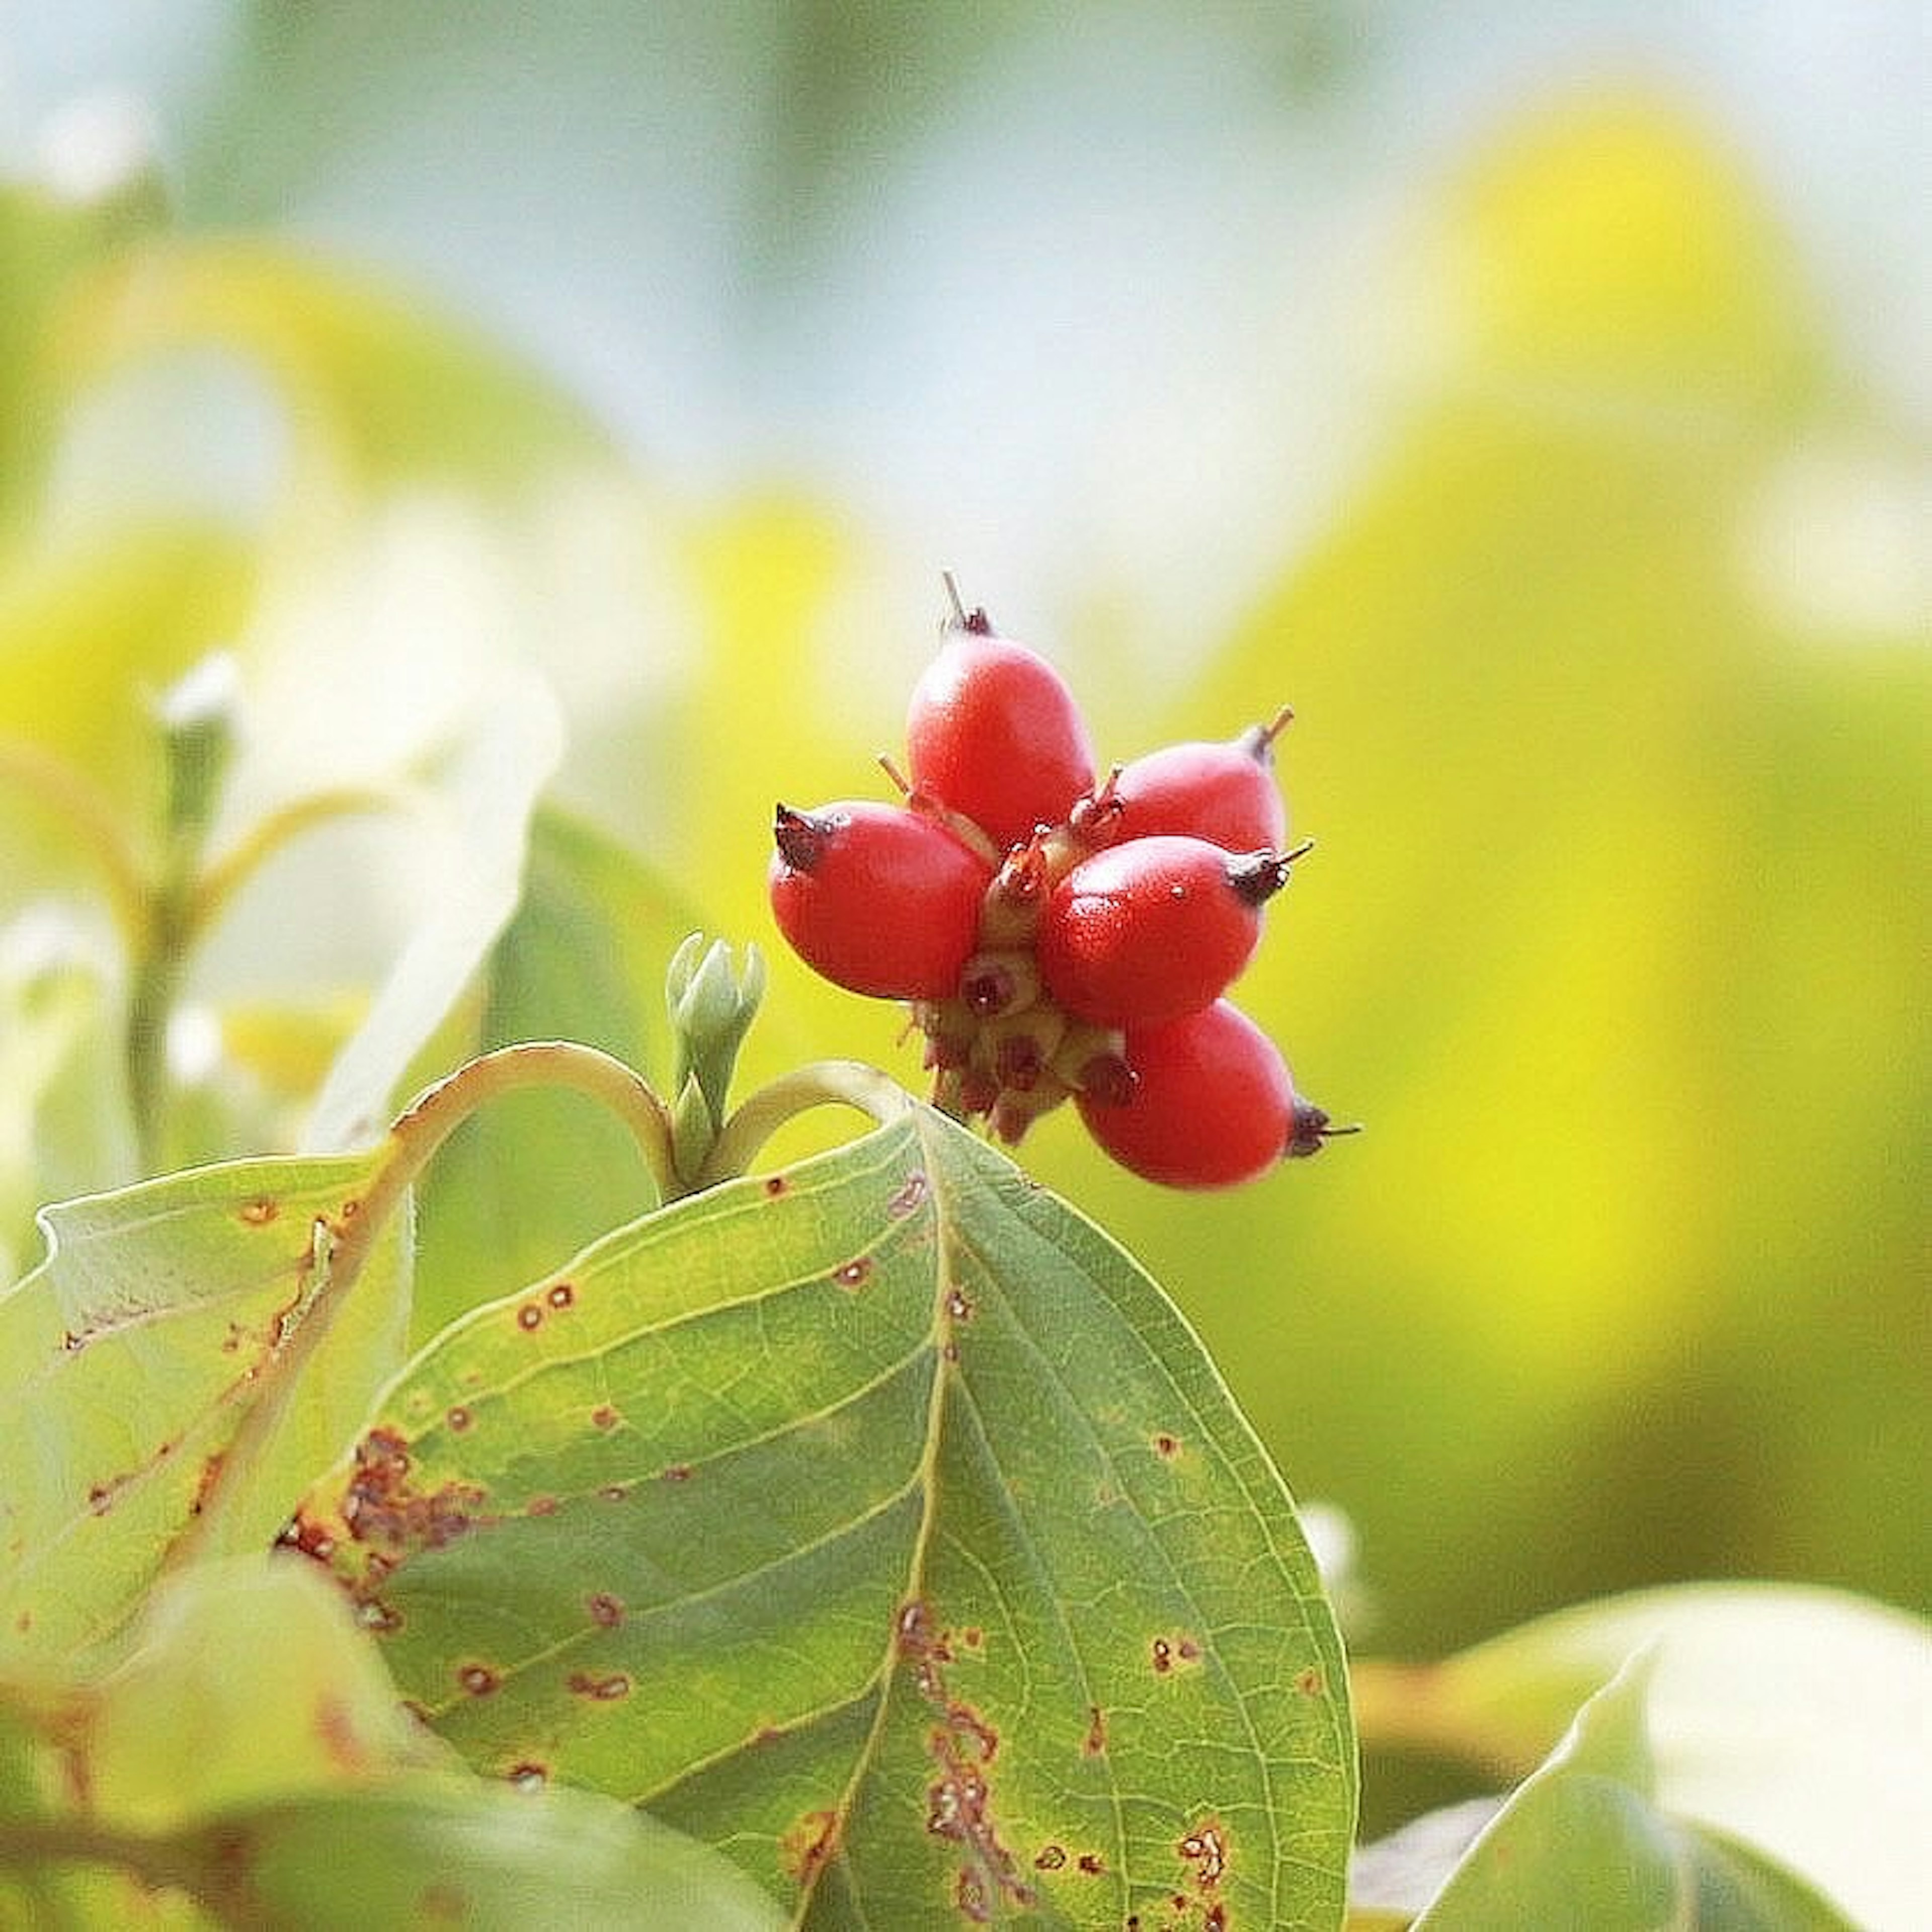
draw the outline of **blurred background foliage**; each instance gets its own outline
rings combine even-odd
[[[1198,1326],[1298,1495],[1338,1504],[1359,1540],[1358,1646],[1431,1655],[1584,1595],[1690,1575],[1802,1578],[1932,1603],[1927,1295],[1928,596],[1923,541],[1927,296],[1910,7],[1154,6],[616,5],[1,4],[0,737],[67,759],[111,808],[151,822],[160,779],[144,719],[151,696],[213,647],[240,658],[248,731],[225,807],[226,838],[320,787],[395,788],[406,805],[311,830],[240,891],[194,965],[168,1156],[184,1161],[299,1138],[306,1105],[445,897],[463,901],[375,1084],[400,1094],[479,1039],[604,1014],[604,1045],[658,1053],[652,976],[690,924],[776,948],[762,890],[771,804],[883,794],[905,691],[934,640],[941,567],[1068,672],[1109,758],[1296,709],[1281,759],[1297,832],[1318,838],[1240,993],[1322,1103],[1370,1132],[1234,1198],[1176,1198],[1112,1171],[1058,1118],[1028,1142],[1026,1162],[1138,1252]],[[110,1037],[123,967],[67,816],[0,786],[0,1250],[26,1266],[33,1200],[123,1180],[138,1162]],[[622,1145],[557,1138],[520,1179],[563,1199],[545,1218],[427,1214],[429,1305],[444,1312],[610,1218]],[[778,953],[748,1080],[817,1052],[859,1054],[918,1080],[894,1014],[838,996]],[[553,801],[522,925],[478,973],[537,788]],[[496,719],[521,732],[508,760],[450,772]],[[380,1114],[352,1079],[329,1090],[336,1133]]]

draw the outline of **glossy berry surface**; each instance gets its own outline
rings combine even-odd
[[[1288,1068],[1268,1035],[1234,1006],[1222,1000],[1163,1025],[1127,1030],[1124,1058],[1135,1078],[1125,1097],[1077,1096],[1079,1112],[1097,1142],[1114,1160],[1145,1179],[1178,1188],[1203,1190],[1234,1186],[1261,1177],[1288,1155],[1300,1131],[1298,1106]]]
[[[992,867],[935,820],[902,807],[862,800],[841,802],[806,814],[778,806],[767,889],[776,921],[796,952],[824,976],[854,992],[895,999],[945,999],[954,993],[964,964],[976,948],[980,916]]]
[[[1180,836],[1128,839],[1079,862],[1055,886],[1040,921],[1036,943],[1040,975],[1058,1003],[1078,1018],[1109,1026],[1150,1025],[1197,1010],[1216,999],[1246,965],[1259,939],[1262,902],[1286,881],[1287,860],[1266,848],[1238,856],[1204,840]]]
[[[1308,844],[1284,850],[1287,812],[1276,784],[1273,746],[1290,712],[1225,741],[1179,742],[1112,770],[1096,786],[1088,734],[1070,691],[1044,658],[994,632],[983,610],[970,610],[947,574],[950,621],[908,704],[905,768],[880,758],[903,803],[842,802],[809,814],[778,807],[769,890],[777,922],[796,953],[823,976],[854,992],[903,1001],[921,1043],[934,1108],[1012,1145],[1070,1100],[1103,1148],[1135,1172],[1180,1188],[1232,1186],[1352,1131],[1294,1094],[1285,1064],[1263,1034],[1222,998],[1257,947],[1266,902],[1281,890]]]
[[[1162,748],[1133,761],[1119,771],[1112,785],[1121,838],[1178,834],[1198,837],[1234,853],[1284,845],[1287,813],[1274,772],[1273,740],[1287,717],[1284,712],[1273,726],[1256,726],[1234,740],[1217,742],[1189,741]]]
[[[913,787],[974,821],[1001,850],[1026,840],[1037,824],[1058,823],[1094,783],[1093,753],[1084,722],[1066,686],[1049,663],[1024,646],[992,634],[982,613],[952,628],[944,645],[921,676],[910,700],[907,724],[908,757]]]

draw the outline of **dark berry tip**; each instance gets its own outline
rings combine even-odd
[[[1294,1104],[1290,1135],[1283,1153],[1285,1159],[1306,1158],[1319,1152],[1328,1140],[1361,1132],[1360,1123],[1336,1126],[1324,1108],[1298,1097]]]
[[[781,802],[775,808],[774,838],[778,850],[787,864],[796,872],[810,872],[822,858],[830,829],[823,820],[796,811]]]
[[[1251,905],[1260,906],[1287,885],[1294,854],[1279,854],[1264,847],[1250,853],[1230,856],[1226,872],[1229,883],[1237,894]]]

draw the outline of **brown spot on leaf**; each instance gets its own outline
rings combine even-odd
[[[954,1321],[964,1322],[971,1320],[975,1306],[963,1292],[956,1286],[949,1291],[944,1304],[946,1315]]]
[[[768,1176],[764,1183],[764,1192],[768,1198],[776,1198],[786,1192],[788,1184],[787,1178],[782,1172]]]
[[[531,1517],[544,1517],[556,1514],[559,1507],[558,1499],[553,1495],[543,1494],[532,1497],[526,1505],[526,1514]]]
[[[1182,1838],[1176,1848],[1180,1858],[1192,1868],[1192,1877],[1196,1887],[1204,1892],[1219,1886],[1228,1868],[1229,1851],[1226,1828],[1211,1817],[1196,1826]]]
[[[547,1786],[550,1774],[547,1766],[538,1762],[526,1761],[512,1766],[505,1774],[507,1781],[518,1791],[532,1793],[541,1792]]]
[[[238,1210],[237,1218],[245,1226],[256,1228],[268,1226],[278,1219],[280,1210],[279,1202],[272,1198],[262,1196],[244,1203]]]
[[[916,1597],[902,1603],[894,1619],[894,1646],[899,1658],[912,1666],[919,1691],[942,1715],[928,1733],[927,1752],[938,1774],[927,1791],[927,1831],[957,1846],[962,1856],[955,1895],[964,1912],[970,1899],[980,1901],[976,1916],[990,1919],[995,1904],[1009,1902],[1023,1909],[1036,1903],[1036,1894],[1021,1878],[1014,1856],[1000,1839],[993,1819],[987,1770],[998,1756],[1000,1740],[997,1730],[975,1706],[949,1695],[945,1668],[956,1660],[952,1633],[938,1625],[928,1603]]]
[[[486,1664],[471,1663],[459,1666],[456,1674],[459,1688],[469,1696],[478,1696],[492,1694],[500,1688],[500,1680],[496,1672]]]
[[[368,1575],[376,1574],[378,1557],[392,1558],[417,1549],[442,1547],[476,1526],[484,1492],[476,1486],[452,1480],[425,1492],[411,1486],[410,1444],[396,1430],[379,1426],[357,1444],[354,1471],[344,1496],[341,1513],[352,1537],[373,1552],[366,1568]]]
[[[1082,1745],[1083,1755],[1090,1758],[1102,1755],[1106,1751],[1107,1742],[1106,1720],[1102,1710],[1098,1706],[1090,1706],[1088,1725]]]
[[[935,1629],[929,1606],[920,1599],[910,1599],[901,1606],[895,1625],[895,1644],[900,1658],[914,1665],[916,1682],[922,1694],[931,1702],[941,1704],[946,1696],[942,1666],[954,1660],[949,1634]]]
[[[1078,1859],[1078,1868],[1082,1873],[1088,1876],[1098,1876],[1102,1874],[1106,1869],[1104,1861],[1099,1854],[1092,1852],[1082,1853]]]
[[[1163,1459],[1172,1461],[1178,1458],[1181,1450],[1179,1439],[1172,1434],[1164,1432],[1156,1435],[1153,1440],[1156,1454]]]
[[[620,1626],[624,1620],[624,1606],[620,1599],[607,1592],[592,1594],[586,1600],[586,1608],[593,1624],[608,1628]]]
[[[368,1598],[357,1606],[357,1619],[364,1628],[378,1635],[390,1634],[404,1626],[404,1619],[401,1612],[380,1599]]]
[[[997,1754],[1000,1742],[998,1734],[974,1706],[963,1702],[955,1702],[948,1706],[947,1721],[956,1735],[976,1748],[982,1763],[991,1764]]]
[[[1056,1870],[1063,1868],[1068,1862],[1068,1855],[1064,1848],[1056,1844],[1050,1844],[1042,1849],[1033,1861],[1035,1868],[1044,1871]]]
[[[970,1869],[963,1869],[958,1873],[956,1883],[955,1904],[962,1916],[972,1923],[990,1923],[992,1914],[983,1881]]]
[[[694,1473],[692,1466],[682,1462],[668,1465],[662,1472],[662,1480],[674,1483],[681,1483],[689,1480]]]
[[[1325,1676],[1318,1668],[1310,1666],[1300,1672],[1296,1679],[1296,1689],[1304,1696],[1316,1697],[1325,1695],[1327,1688]]]
[[[1024,1909],[1036,1903],[1036,1894],[1020,1876],[1016,1858],[1000,1839],[992,1814],[991,1790],[980,1760],[962,1746],[959,1729],[950,1723],[932,1730],[927,1747],[938,1774],[928,1790],[927,1832],[958,1846],[962,1856],[956,1895],[962,1903],[969,1897],[980,1902],[980,1917],[990,1918],[994,1898]]]
[[[895,1624],[896,1643],[898,1654],[903,1658],[922,1658],[929,1654],[934,1640],[931,1610],[922,1599],[908,1599],[899,1608]]]
[[[857,1290],[868,1278],[872,1270],[870,1258],[861,1256],[844,1264],[836,1270],[833,1278],[838,1286],[848,1290]]]
[[[318,1696],[314,1710],[315,1730],[328,1756],[340,1768],[352,1774],[364,1771],[369,1766],[368,1750],[355,1726],[349,1706],[339,1696],[325,1691]]]
[[[620,1483],[604,1485],[597,1492],[602,1499],[612,1502],[622,1502],[627,1498],[630,1492],[628,1486]]]
[[[555,1282],[547,1290],[544,1298],[551,1309],[560,1311],[568,1310],[573,1306],[576,1298],[574,1284],[567,1281]]]
[[[519,1328],[526,1333],[533,1331],[541,1325],[544,1318],[542,1308],[535,1302],[520,1305],[514,1318]]]
[[[840,1834],[840,1819],[836,1810],[828,1808],[807,1812],[794,1822],[781,1838],[778,1847],[781,1864],[788,1876],[802,1885],[808,1885],[838,1848]]]
[[[298,1510],[296,1516],[283,1529],[277,1540],[279,1546],[291,1548],[318,1562],[326,1562],[332,1556],[336,1546],[334,1538],[322,1525]]]
[[[601,1677],[581,1672],[572,1673],[566,1682],[566,1688],[574,1695],[600,1702],[617,1702],[628,1696],[632,1688],[629,1677],[621,1672]]]
[[[922,1170],[915,1170],[909,1174],[888,1202],[886,1210],[890,1218],[901,1219],[914,1212],[923,1204],[929,1189],[927,1177]]]
[[[1198,1641],[1192,1636],[1184,1634],[1172,1638],[1158,1636],[1151,1640],[1150,1653],[1154,1670],[1159,1675],[1171,1674],[1178,1666],[1198,1664],[1204,1654]]]
[[[460,1924],[470,1922],[471,1900],[460,1886],[446,1880],[436,1880],[427,1885],[418,1895],[416,1916],[419,1922]]]
[[[619,1412],[611,1405],[604,1403],[592,1411],[590,1418],[593,1426],[600,1430],[608,1430],[615,1427],[620,1420]]]
[[[189,1503],[189,1514],[197,1516],[205,1511],[220,1479],[226,1459],[225,1452],[216,1451],[205,1457],[194,1495]]]
[[[473,1419],[472,1412],[464,1405],[454,1405],[447,1411],[446,1419],[448,1427],[453,1432],[460,1432],[470,1428]]]

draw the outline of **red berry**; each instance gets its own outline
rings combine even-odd
[[[821,975],[850,991],[884,998],[945,1000],[956,993],[962,966],[975,950],[981,905],[992,873],[989,865],[936,820],[916,812],[878,802],[850,800],[807,814],[778,806],[768,889],[776,920],[794,950]]]
[[[1111,788],[1120,836],[1130,838],[1163,834],[1184,834],[1203,838],[1233,852],[1283,846],[1286,827],[1286,810],[1274,774],[1273,740],[1290,715],[1284,710],[1270,725],[1257,725],[1230,742],[1192,741],[1168,746],[1136,760],[1119,771]]]
[[[944,646],[920,677],[910,700],[907,728],[908,760],[913,786],[976,822],[1002,850],[1027,840],[1037,824],[1059,823],[1094,782],[1093,756],[1086,729],[1069,690],[1049,663],[1022,644],[993,634],[983,612],[977,612],[952,631]]]
[[[1076,1017],[1108,1026],[1151,1025],[1198,1010],[1219,997],[1246,965],[1259,938],[1262,904],[1287,880],[1289,860],[1265,848],[1238,856],[1196,837],[1160,836],[1132,839],[1099,852],[1073,867],[1055,887],[1041,920],[1036,946],[1042,976],[1057,1001]]]
[[[1303,1113],[1283,1058],[1264,1032],[1232,1005],[1222,1000],[1166,1024],[1127,1031],[1124,1056],[1135,1076],[1130,1087],[1076,1095],[1076,1105],[1096,1142],[1114,1160],[1146,1179],[1179,1188],[1205,1189],[1236,1185],[1260,1177],[1296,1148]]]

